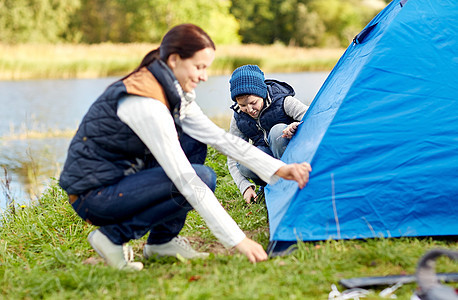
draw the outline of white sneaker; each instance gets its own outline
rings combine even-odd
[[[203,252],[198,252],[192,248],[189,242],[185,237],[177,236],[170,241],[164,244],[154,245],[147,244],[144,246],[143,253],[145,258],[148,258],[154,255],[161,256],[172,256],[176,257],[179,255],[184,258],[188,259],[199,258],[205,258],[209,256],[209,253]]]
[[[94,249],[105,261],[108,265],[120,269],[143,270],[143,264],[140,262],[133,262],[133,252],[131,247],[121,245],[117,245],[113,243],[102,233],[98,229],[89,234],[88,239],[89,242]]]

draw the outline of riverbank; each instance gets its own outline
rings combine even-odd
[[[188,237],[195,248],[212,253],[208,259],[191,261],[183,259],[163,258],[147,260],[142,257],[142,249],[147,237],[131,242],[136,260],[145,263],[145,269],[140,272],[119,271],[106,266],[87,241],[87,236],[95,227],[86,223],[79,218],[68,203],[66,195],[54,181],[35,205],[22,205],[3,213],[1,220],[3,229],[0,233],[0,293],[0,299],[235,299],[327,299],[332,284],[336,284],[341,292],[345,289],[337,284],[341,279],[354,277],[414,274],[418,260],[427,251],[434,248],[446,248],[456,250],[456,243],[452,241],[443,241],[424,238],[408,238],[390,239],[381,237],[376,239],[339,241],[330,240],[311,243],[301,243],[298,250],[289,256],[274,258],[262,263],[252,264],[243,256],[236,253],[234,249],[226,249],[215,239],[202,219],[194,210],[190,212],[181,234]],[[247,235],[266,247],[269,240],[267,211],[264,203],[245,204],[227,169],[225,157],[210,147],[206,162],[218,175],[215,194],[227,211]],[[417,285],[412,283],[404,285],[396,291],[397,299],[409,300]],[[436,268],[437,272],[453,272],[456,268],[456,262],[440,258]],[[377,294],[387,286],[374,287],[366,299],[382,299]]]
[[[44,44],[24,44],[12,45],[0,44],[0,80],[50,79],[85,78],[98,78],[123,75],[134,69],[138,65],[145,54],[158,46],[153,44],[105,44],[83,45],[60,44],[56,45]],[[308,71],[330,71],[343,53],[345,49],[328,49],[289,47],[278,45],[269,45],[265,46],[257,45],[222,45],[217,47],[216,59],[209,70],[209,75],[221,75],[230,74],[236,67],[246,64],[257,64],[267,73],[303,72]]]

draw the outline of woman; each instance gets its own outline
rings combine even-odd
[[[108,265],[118,268],[142,269],[142,264],[128,261],[123,246],[129,240],[142,238],[149,231],[148,239],[143,251],[145,258],[155,255],[182,256],[186,258],[204,257],[208,255],[192,249],[186,239],[178,236],[184,224],[188,210],[195,209],[203,218],[212,232],[226,247],[234,247],[254,262],[266,260],[267,255],[261,245],[247,238],[219,203],[213,193],[216,183],[215,172],[203,165],[206,154],[206,143],[246,165],[265,181],[272,183],[279,177],[296,180],[301,188],[307,183],[311,165],[306,163],[286,165],[282,162],[272,158],[244,141],[227,133],[212,123],[202,112],[194,100],[195,96],[194,89],[200,81],[207,81],[207,70],[215,56],[215,46],[209,36],[200,28],[190,23],[173,27],[164,37],[159,48],[147,54],[138,68],[125,77],[109,86],[89,109],[70,145],[67,158],[60,179],[60,184],[69,195],[69,200],[76,212],[86,221],[100,227],[89,235],[88,239],[91,245],[105,260]]]

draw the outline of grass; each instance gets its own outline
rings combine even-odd
[[[16,45],[0,44],[0,80],[44,79],[59,78],[95,78],[125,75],[136,67],[146,53],[158,46],[154,44],[96,44],[92,45],[70,44],[20,44]],[[266,72],[326,71],[331,69],[343,53],[343,49],[310,49],[277,45],[262,46],[258,45],[223,45],[217,47],[216,58],[212,66],[209,70],[210,75],[230,74],[235,68],[244,64],[258,64]]]
[[[214,238],[199,215],[192,211],[181,234],[189,237],[195,247],[201,250],[208,250],[213,253],[209,259],[192,261],[169,258],[146,261],[140,256],[144,239],[131,242],[137,259],[144,262],[146,268],[140,272],[119,271],[105,266],[88,244],[86,237],[95,228],[84,222],[76,215],[67,201],[65,193],[53,182],[39,200],[37,205],[20,207],[4,212],[0,234],[0,298],[9,299],[228,299],[327,299],[332,284],[337,284],[340,279],[364,276],[378,276],[414,273],[418,259],[429,249],[440,247],[457,249],[456,242],[411,238],[338,241],[329,240],[316,243],[301,243],[298,250],[289,256],[275,258],[263,263],[252,264],[244,257],[236,253],[232,249],[226,250]],[[218,185],[216,193],[222,204],[248,235],[265,246],[268,242],[268,224],[265,203],[248,205],[244,203],[227,170],[224,156],[210,148],[207,163],[218,174]],[[456,272],[456,263],[441,258],[438,262],[437,272]],[[416,286],[412,283],[401,287],[396,293],[399,299],[409,299]],[[382,289],[376,289],[367,299],[379,299],[377,294]]]

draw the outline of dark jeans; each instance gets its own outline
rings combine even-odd
[[[93,224],[100,227],[100,231],[104,234],[114,243],[120,245],[132,239],[140,238],[150,231],[147,244],[160,244],[165,243],[176,237],[183,227],[188,212],[193,208],[179,192],[160,166],[156,166],[125,177],[116,184],[92,190],[80,196],[72,205],[80,217]],[[216,185],[216,176],[212,169],[203,165],[206,155],[206,145],[200,143],[182,133],[180,140],[181,145],[198,176],[214,192]]]
[[[271,156],[275,158],[280,159],[284,152],[290,140],[282,137],[283,131],[287,126],[286,124],[280,123],[273,126],[268,135],[269,146],[262,146],[264,145],[257,146],[260,150]],[[237,166],[241,174],[245,177],[252,180],[256,185],[265,186],[266,184],[263,180],[258,177],[255,173],[248,168],[238,163],[237,162]]]

